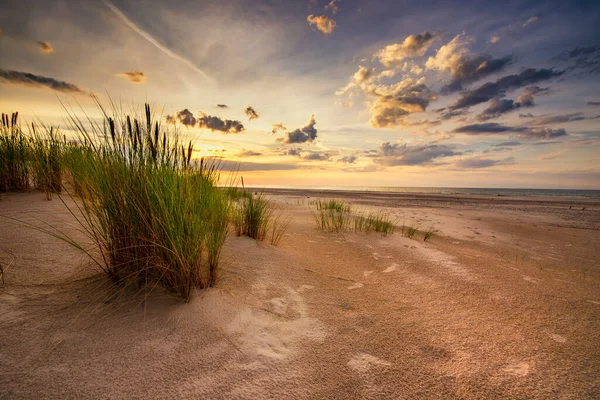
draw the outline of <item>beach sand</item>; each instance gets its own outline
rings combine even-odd
[[[269,194],[292,220],[278,247],[230,234],[224,247],[217,287],[199,292],[187,304],[158,289],[152,291],[115,287],[84,255],[50,235],[0,219],[0,262],[4,269],[4,283],[0,285],[0,398],[55,399],[139,398],[144,399],[202,398],[211,399],[454,399],[524,398],[533,399],[600,399],[600,201],[590,199],[431,195],[271,190]],[[401,223],[417,224],[423,229],[433,225],[439,231],[425,243],[421,233],[411,240],[398,233],[385,237],[378,234],[327,234],[316,229],[308,203],[316,197],[341,198],[363,209],[384,210]],[[48,202],[41,193],[8,194],[0,200],[0,214],[84,238],[64,204],[58,199]]]

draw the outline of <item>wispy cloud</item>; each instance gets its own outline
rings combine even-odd
[[[54,49],[50,43],[45,41],[39,41],[37,42],[38,44],[41,52],[46,54],[50,54],[54,52]]]
[[[138,26],[117,7],[107,0],[102,0],[105,5],[122,21],[133,30],[168,56],[181,62],[187,65],[196,72],[200,74],[205,78],[211,81],[215,80],[210,77],[195,64],[184,57],[172,51],[168,48],[160,43],[147,32],[142,29]]]
[[[145,82],[147,78],[144,74],[144,73],[137,71],[130,71],[117,75],[119,76],[127,78],[131,83],[138,84],[143,83]]]
[[[539,19],[539,17],[537,16],[532,16],[526,21],[522,24],[522,27],[525,28],[529,25],[538,21]]]
[[[337,14],[340,10],[340,8],[336,5],[342,0],[332,0],[329,4],[325,6],[325,10],[331,12],[333,15]]]
[[[85,91],[76,85],[68,82],[58,80],[50,77],[46,77],[24,72],[5,70],[0,69],[0,81],[4,81],[6,83],[15,84],[19,84],[44,88],[48,88],[59,91],[77,94],[87,93]]]

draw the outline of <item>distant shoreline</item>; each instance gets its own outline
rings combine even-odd
[[[309,193],[338,194],[346,198],[345,194],[351,194],[386,195],[404,197],[414,196],[419,197],[462,198],[477,199],[499,197],[503,198],[525,200],[525,199],[536,200],[541,199],[588,200],[600,202],[600,190],[554,189],[520,189],[498,188],[431,188],[425,187],[421,188],[405,187],[324,187],[280,187],[258,186],[250,186],[246,188],[253,190],[272,193],[294,193],[299,194],[303,192]]]

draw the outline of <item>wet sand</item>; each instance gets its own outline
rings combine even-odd
[[[229,236],[224,247],[217,288],[199,292],[188,305],[157,289],[148,295],[144,291],[114,287],[83,255],[49,235],[0,220],[0,261],[5,269],[4,284],[0,284],[0,398],[166,398],[263,399],[275,398],[322,399],[485,398],[600,399],[600,201],[591,199],[429,195],[270,190],[269,194],[292,220],[278,247],[241,237]],[[308,202],[316,197],[343,198],[359,208],[384,210],[399,222],[427,228],[432,225],[439,231],[426,243],[420,234],[410,240],[398,233],[387,237],[376,234],[327,234],[316,229]],[[0,214],[35,223],[42,221],[80,239],[84,237],[60,200],[46,201],[40,193],[8,194],[0,202]]]

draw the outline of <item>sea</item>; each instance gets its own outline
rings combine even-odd
[[[363,186],[343,186],[339,187],[331,186],[284,186],[267,185],[254,188],[291,189],[303,189],[320,190],[343,191],[362,191],[371,192],[428,194],[465,195],[512,196],[540,196],[563,197],[594,198],[600,198],[600,190],[568,189],[532,189],[510,188],[457,188],[435,187],[385,187]]]

